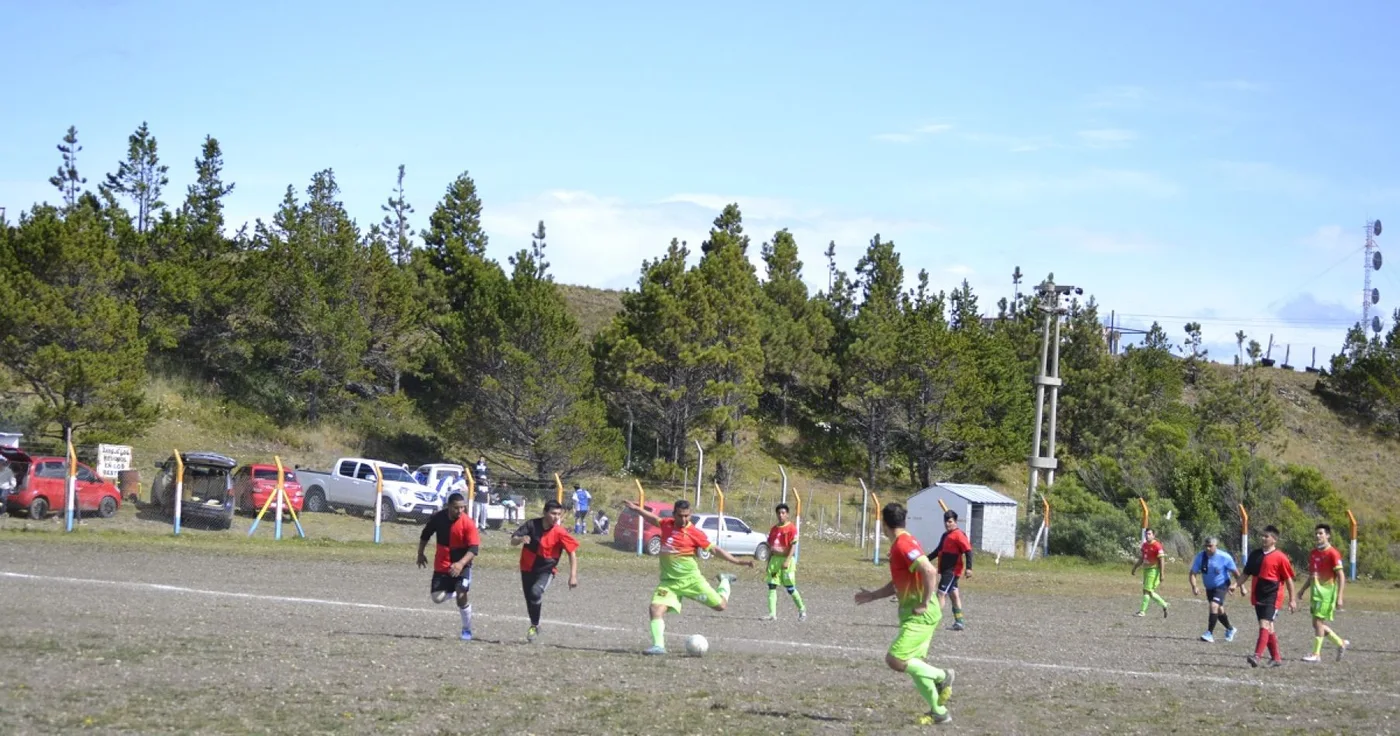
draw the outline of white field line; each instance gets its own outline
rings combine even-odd
[[[1264,681],[1259,679],[1113,669],[1090,666],[942,654],[936,658],[943,660],[1042,670],[1107,675],[1123,678],[1141,678],[1252,687],[1261,687],[1300,692],[1342,695],[1400,698],[1400,692],[1319,687],[1307,685]],[[249,600],[352,608],[405,613],[437,614],[443,609],[401,606],[338,600],[212,590],[164,584],[40,575],[0,571],[0,577],[19,580],[92,586],[96,585],[157,592],[188,594]],[[883,649],[855,647],[808,642],[730,637],[713,637],[718,640],[757,645],[795,649],[853,653],[875,656],[885,654]],[[545,619],[542,623],[588,630],[614,632],[640,632],[639,627],[619,627]],[[475,613],[479,617],[526,622],[528,617],[512,615]],[[686,635],[672,632],[671,637],[682,637]]]

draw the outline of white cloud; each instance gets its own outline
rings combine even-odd
[[[826,263],[823,254],[829,242],[836,242],[838,266],[848,270],[875,234],[895,242],[941,230],[940,226],[929,221],[888,219],[834,214],[781,199],[709,194],[678,194],[650,202],[634,202],[583,191],[548,191],[528,199],[485,207],[482,220],[491,240],[491,255],[499,260],[525,246],[540,219],[546,223],[549,247],[547,256],[556,279],[562,283],[583,284],[607,288],[634,287],[642,260],[662,256],[672,237],[689,242],[693,263],[715,217],[727,203],[738,203],[744,215],[744,230],[751,240],[749,256],[762,275],[761,243],[786,226],[798,242],[806,279],[813,288],[826,288]]]
[[[1148,99],[1148,93],[1145,88],[1135,85],[1115,85],[1101,88],[1086,96],[1085,102],[1089,107],[1104,109],[1130,109],[1141,108]]]
[[[1218,160],[1207,163],[1207,168],[1216,180],[1225,186],[1242,191],[1304,197],[1320,192],[1324,184],[1322,179],[1264,162]]]
[[[1121,148],[1127,146],[1138,138],[1137,133],[1130,130],[1110,128],[1082,130],[1077,133],[1082,144],[1090,148]]]
[[[952,130],[955,126],[945,123],[923,125],[909,132],[882,133],[874,135],[872,139],[880,142],[902,144],[914,142],[922,137],[942,134]]]
[[[972,267],[960,264],[954,264],[943,269],[946,274],[959,278],[966,278],[973,275],[975,271]]]
[[[1104,232],[1069,226],[1040,229],[1035,233],[1054,241],[1062,246],[1085,252],[1099,254],[1131,254],[1152,252],[1160,250],[1160,246],[1142,235]]]
[[[970,132],[963,135],[963,139],[971,142],[992,145],[1005,148],[1008,152],[1017,153],[1031,152],[1058,147],[1053,138],[1046,136],[1018,136],[979,132]]]
[[[1008,199],[1077,195],[1096,192],[1133,193],[1156,198],[1171,198],[1180,192],[1176,184],[1154,173],[1134,170],[1092,169],[1083,172],[1059,176],[1048,176],[1040,174],[1011,175],[994,177],[977,177],[951,181],[935,187],[932,193],[936,196],[978,195],[991,198]]]

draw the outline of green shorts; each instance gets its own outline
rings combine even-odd
[[[682,600],[687,598],[695,600],[712,607],[722,604],[722,599],[705,578],[699,574],[683,578],[663,579],[655,590],[651,601],[651,605],[663,605],[675,612],[682,611]]]
[[[790,562],[788,556],[772,555],[767,562],[766,581],[768,585],[777,585],[785,587],[795,587],[795,573],[797,565],[796,559]],[[789,563],[787,569],[783,568],[784,563]]]
[[[1314,584],[1311,588],[1311,603],[1310,608],[1312,617],[1326,621],[1332,621],[1335,613],[1337,598],[1337,589],[1335,585],[1322,585]]]
[[[915,615],[909,610],[901,608],[899,633],[889,647],[888,654],[898,659],[906,661],[924,658],[927,654],[934,635],[941,620],[941,609],[936,599],[930,603],[923,615]]]
[[[1143,580],[1143,590],[1146,592],[1152,592],[1156,590],[1160,584],[1160,570],[1154,565],[1145,569]]]

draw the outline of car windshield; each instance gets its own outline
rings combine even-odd
[[[253,477],[258,480],[270,480],[275,481],[277,478],[277,471],[274,469],[255,469],[253,473]],[[297,479],[294,471],[289,470],[284,470],[284,480],[287,482],[295,482]]]
[[[418,481],[410,476],[409,473],[400,467],[380,465],[379,467],[384,481],[389,481],[409,483],[417,483]]]

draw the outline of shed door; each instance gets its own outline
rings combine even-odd
[[[985,504],[973,504],[971,508],[970,535],[970,542],[974,549],[983,549],[984,510]]]

